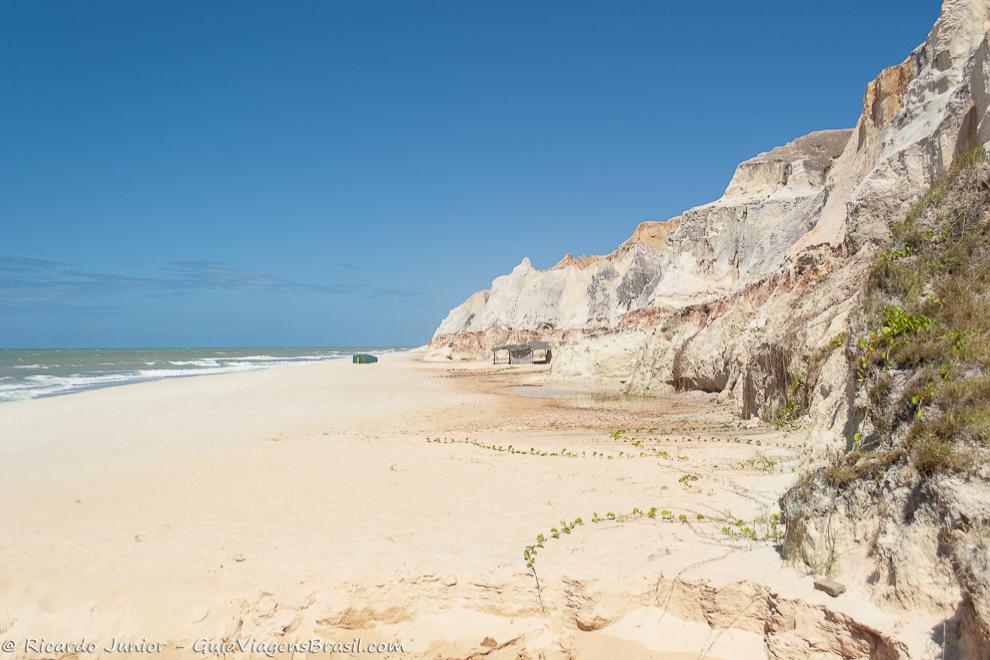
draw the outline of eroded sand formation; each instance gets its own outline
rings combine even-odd
[[[799,421],[809,468],[836,454],[847,457],[858,446],[864,405],[854,366],[862,318],[864,285],[871,267],[891,239],[890,228],[950,167],[955,159],[990,140],[990,4],[983,0],[946,0],[928,39],[899,64],[883,71],[866,89],[862,114],[854,129],[816,132],[742,163],[719,201],[683,212],[661,231],[656,223],[644,223],[613,254],[565,261],[548,271],[534,269],[528,260],[452,311],[439,326],[429,346],[432,360],[477,356],[492,345],[508,341],[549,340],[555,345],[554,378],[589,378],[634,394],[694,390],[717,394],[743,419]],[[835,555],[826,570],[865,588],[873,602],[890,611],[931,613],[940,619],[929,635],[933,641],[952,636],[945,652],[981,658],[990,653],[987,523],[990,519],[986,474],[919,476],[907,461],[893,459],[885,476],[854,483],[838,494],[818,475],[813,487],[787,494],[788,550],[817,571],[823,571],[822,556]]]

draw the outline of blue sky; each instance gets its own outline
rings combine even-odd
[[[610,252],[643,219],[663,219],[720,196],[737,162],[812,130],[852,126],[860,111],[864,86],[884,67],[900,62],[926,35],[939,11],[936,1],[734,2],[90,2],[1,0],[0,22],[0,347],[423,344],[448,310],[529,255],[537,266],[550,266],[564,254]]]

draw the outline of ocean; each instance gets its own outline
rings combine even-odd
[[[68,394],[85,390],[160,379],[254,370],[279,365],[302,364],[347,357],[357,352],[380,354],[402,350],[408,347],[333,347],[280,348],[150,348],[134,349],[0,349],[0,402]]]

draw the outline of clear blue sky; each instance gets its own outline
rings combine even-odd
[[[901,61],[926,35],[939,11],[932,0],[707,2],[93,2],[1,0],[0,19],[0,346],[196,346],[424,343],[448,310],[529,255],[537,266],[550,266],[564,253],[610,252],[643,219],[663,219],[720,196],[737,162],[812,130],[852,126],[860,111],[864,86],[881,68]]]

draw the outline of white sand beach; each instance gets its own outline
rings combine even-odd
[[[783,564],[771,542],[725,534],[720,528],[765,517],[792,478],[800,440],[733,416],[730,407],[700,392],[644,401],[560,394],[560,386],[544,387],[541,368],[424,363],[414,351],[384,356],[375,366],[338,361],[140,384],[0,405],[0,472],[4,516],[0,547],[0,639],[17,641],[13,657],[78,657],[25,651],[25,640],[161,644],[157,657],[191,657],[205,652],[202,640],[271,643],[305,640],[399,642],[404,650],[378,657],[765,658],[765,645],[854,644],[838,612],[847,611],[886,635],[900,625],[854,592],[834,599],[812,589],[809,577]],[[535,564],[540,590],[522,555],[539,533],[547,537]],[[524,454],[429,438],[470,439]],[[583,523],[553,539],[551,529],[579,517]],[[322,657],[288,650],[277,657]],[[100,650],[84,657],[120,657]]]

